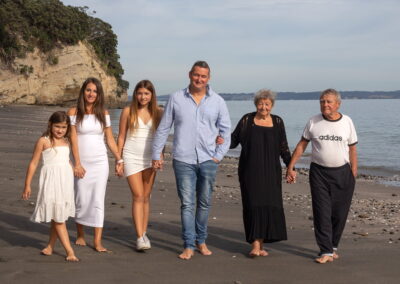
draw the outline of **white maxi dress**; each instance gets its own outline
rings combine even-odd
[[[138,128],[132,131],[130,129],[127,134],[123,150],[124,168],[124,172],[127,177],[131,175],[152,167],[152,146],[154,135],[152,128],[152,119],[146,125],[138,116]]]
[[[76,124],[76,116],[70,116],[71,120],[71,124],[76,126],[77,132],[79,154],[81,163],[86,172],[84,178],[75,178],[75,203],[76,209],[75,222],[86,226],[95,227],[103,227],[104,219],[104,207],[106,188],[109,172],[109,166],[106,146],[104,140],[104,132],[101,124],[96,118],[94,114],[85,115],[81,123]],[[110,115],[105,115],[106,123],[105,127],[111,127]]]

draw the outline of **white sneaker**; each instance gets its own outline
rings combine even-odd
[[[143,235],[143,239],[145,240],[146,244],[148,247],[149,250],[151,247],[151,243],[146,233],[146,231]]]
[[[136,248],[138,251],[142,251],[150,248],[147,244],[144,238],[145,237],[140,237],[139,239],[138,237],[136,244]]]

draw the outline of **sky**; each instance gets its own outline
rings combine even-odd
[[[211,70],[210,84],[215,91],[222,93],[252,93],[264,87],[278,92],[289,91],[300,92],[315,91],[331,88],[343,91],[359,90],[372,91],[400,90],[400,0],[191,0],[61,0],[65,5],[88,6],[93,15],[109,23],[118,37],[118,51],[121,63],[125,71],[123,78],[130,83],[130,93],[139,80],[148,79],[154,83],[158,95],[169,94],[188,85],[188,72],[195,61],[204,60],[209,63]]]

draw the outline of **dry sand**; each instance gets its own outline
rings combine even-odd
[[[205,257],[198,253],[189,261],[182,261],[176,257],[182,248],[179,204],[171,164],[168,159],[164,171],[158,173],[152,196],[149,234],[153,248],[145,253],[139,253],[134,250],[135,235],[131,219],[131,195],[125,180],[110,175],[106,199],[106,214],[104,228],[104,244],[113,253],[99,254],[92,249],[92,231],[87,229],[89,247],[74,247],[81,263],[68,263],[64,261],[64,252],[59,243],[53,256],[43,256],[38,253],[47,242],[49,225],[29,222],[29,218],[33,210],[37,191],[38,173],[33,181],[33,196],[29,202],[20,200],[20,195],[23,189],[26,168],[36,140],[44,129],[49,115],[61,107],[41,107],[13,106],[0,107],[0,283],[65,283],[69,282],[86,283],[307,283],[399,283],[400,273],[400,213],[399,188],[376,184],[371,181],[358,180],[352,207],[340,247],[340,259],[329,264],[322,265],[314,263],[313,259],[318,252],[312,228],[311,202],[307,180],[307,171],[302,171],[299,182],[294,185],[283,185],[288,234],[288,241],[267,245],[270,255],[254,259],[247,257],[249,246],[244,240],[241,210],[241,204],[236,171],[237,159],[225,159],[219,169],[210,215],[208,244],[214,255]],[[68,223],[71,241],[75,241],[75,227],[72,219]]]

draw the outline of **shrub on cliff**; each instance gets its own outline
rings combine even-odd
[[[97,18],[92,17],[87,14],[88,7],[78,7],[66,6],[58,0],[0,0],[0,60],[10,67],[16,57],[24,57],[27,51],[32,51],[34,47],[38,47],[42,51],[46,53],[61,45],[73,45],[80,41],[85,41],[91,44],[100,60],[104,63],[107,73],[115,77],[122,88],[127,89],[129,85],[127,81],[122,80],[122,76],[124,72],[119,60],[119,56],[117,52],[117,37],[112,30],[112,26]],[[47,61],[53,64],[57,62],[57,58],[52,58]]]

